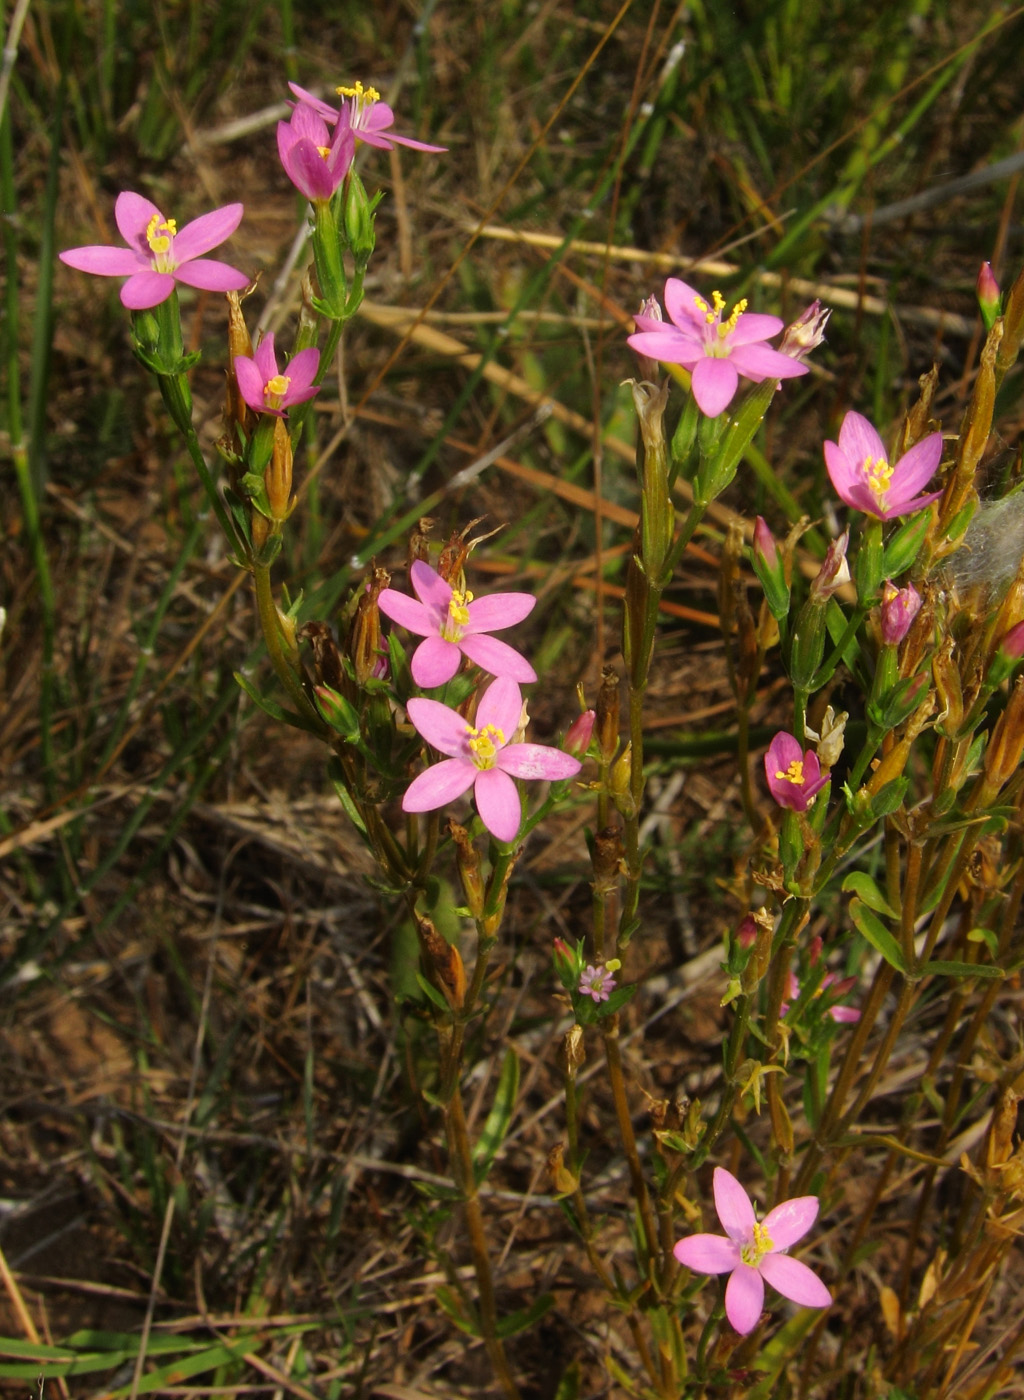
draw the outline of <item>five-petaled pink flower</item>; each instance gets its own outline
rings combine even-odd
[[[942,435],[937,432],[929,435],[916,444],[894,465],[890,465],[882,440],[873,425],[859,413],[851,411],[846,414],[840,429],[838,444],[827,440],[824,445],[824,455],[829,476],[838,495],[850,506],[883,521],[916,512],[941,497],[942,490],[915,497],[916,492],[928,483],[938,466],[942,453]]]
[[[754,382],[794,377],[808,373],[807,365],[766,345],[766,340],[783,329],[783,321],[776,316],[746,313],[747,300],[739,301],[724,321],[725,300],[718,291],[713,292],[710,305],[697,291],[679,279],[668,278],[665,288],[665,307],[673,324],[659,323],[653,316],[643,314],[635,320],[639,330],[627,339],[631,347],[643,355],[662,362],[679,364],[692,371],[692,393],[702,413],[715,418],[725,410],[736,392],[740,375]]]
[[[616,982],[613,973],[603,965],[598,967],[588,964],[581,975],[579,983],[579,992],[583,995],[588,995],[597,1003],[609,1000],[611,991],[615,988]]]
[[[279,156],[286,173],[295,186],[311,202],[330,200],[350,170],[355,153],[355,136],[347,120],[337,120],[338,112],[333,113],[336,123],[332,136],[320,112],[302,100],[293,110],[289,122],[278,122],[277,135]]]
[[[431,699],[415,698],[407,702],[408,717],[419,733],[433,748],[448,756],[416,777],[404,795],[401,806],[405,812],[431,812],[472,789],[481,821],[498,841],[514,841],[521,823],[521,799],[514,779],[561,780],[573,777],[582,767],[578,760],[556,748],[536,744],[511,742],[521,723],[522,699],[518,684],[506,677],[493,681],[479,698],[474,725],[449,707]]]
[[[445,684],[456,673],[462,655],[488,673],[528,684],[537,678],[533,667],[511,646],[485,634],[505,628],[523,620],[535,606],[536,598],[526,593],[499,593],[475,600],[473,593],[457,591],[425,562],[415,560],[409,572],[416,600],[391,588],[381,591],[377,606],[387,617],[426,639],[416,648],[410,668],[415,683],[425,689]]]
[[[273,332],[263,338],[252,357],[236,356],[234,365],[239,391],[247,404],[256,412],[282,417],[288,407],[308,400],[319,391],[312,383],[319,368],[320,352],[315,346],[302,350],[289,362],[284,373],[278,373]]]
[[[427,152],[443,152],[448,148],[423,142],[389,131],[394,121],[394,110],[380,99],[380,92],[357,81],[351,87],[339,86],[336,91],[341,100],[340,107],[328,104],[295,83],[288,83],[292,93],[303,103],[307,104],[328,123],[345,121],[355,138],[367,144],[389,150],[396,144]]]
[[[97,275],[128,277],[119,295],[123,305],[130,310],[150,309],[170,297],[176,282],[207,291],[240,291],[248,285],[249,277],[225,263],[201,256],[227,239],[237,228],[244,212],[242,203],[229,204],[187,223],[179,233],[174,219],[167,219],[150,200],[127,190],[117,197],[114,220],[128,247],[93,245],[71,249],[59,254],[62,261],[73,268]]]
[[[767,782],[772,796],[779,805],[800,812],[806,811],[811,801],[828,781],[828,774],[821,775],[819,759],[812,750],[802,751],[795,737],[785,732],[779,732],[771,742],[764,759]]]
[[[744,1335],[754,1330],[763,1309],[765,1280],[785,1297],[803,1306],[824,1307],[832,1302],[831,1294],[814,1272],[806,1265],[784,1253],[810,1229],[818,1215],[819,1203],[815,1196],[795,1197],[775,1207],[758,1223],[749,1195],[729,1171],[716,1167],[713,1182],[716,1211],[727,1236],[695,1234],[676,1243],[673,1254],[680,1263],[699,1272],[711,1274],[730,1273],[725,1300],[726,1315],[734,1330]]]

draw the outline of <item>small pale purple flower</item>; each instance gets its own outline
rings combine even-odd
[[[859,413],[851,411],[846,414],[840,429],[839,442],[825,441],[824,454],[829,476],[837,493],[848,505],[880,520],[888,520],[916,512],[941,497],[942,490],[919,496],[914,494],[930,480],[938,466],[942,453],[942,435],[937,432],[929,435],[916,444],[894,465],[890,465],[882,440],[873,425]]]
[[[573,777],[581,768],[579,760],[551,746],[510,742],[521,724],[522,704],[520,688],[513,679],[496,678],[480,696],[474,725],[448,706],[427,698],[415,698],[407,701],[408,716],[416,730],[433,748],[448,756],[416,777],[401,800],[404,812],[431,812],[472,789],[481,820],[495,838],[506,843],[514,840],[521,824],[521,799],[514,779],[555,781]]]
[[[779,805],[800,812],[806,811],[812,800],[828,781],[828,774],[822,775],[818,756],[811,750],[802,751],[795,737],[785,732],[780,732],[773,739],[765,755],[765,769],[768,786],[772,796]]]
[[[818,1216],[819,1202],[815,1196],[801,1196],[779,1204],[758,1223],[749,1195],[729,1171],[716,1167],[713,1186],[717,1214],[727,1236],[700,1233],[684,1238],[675,1245],[673,1253],[681,1265],[706,1274],[730,1273],[725,1300],[726,1315],[734,1330],[745,1336],[757,1325],[764,1303],[765,1280],[783,1296],[803,1306],[824,1307],[832,1303],[831,1293],[808,1266],[784,1252],[809,1230]]]
[[[849,540],[848,527],[840,536],[830,541],[825,558],[818,573],[811,582],[809,592],[811,599],[822,605],[840,588],[850,581],[851,576],[847,556]]]
[[[887,644],[898,644],[903,640],[922,605],[922,598],[912,584],[898,590],[891,581],[886,581],[883,587],[881,605],[881,631],[883,642]]]
[[[170,296],[177,282],[203,290],[224,292],[244,290],[250,280],[245,274],[220,261],[201,256],[224,241],[237,229],[243,214],[242,203],[229,204],[189,222],[178,232],[175,220],[166,218],[152,202],[136,193],[126,191],[119,194],[114,208],[117,227],[128,246],[91,245],[63,251],[59,256],[66,265],[95,275],[127,277],[119,295],[123,305],[130,310],[145,310],[159,305]]]
[[[824,331],[831,313],[831,308],[824,308],[816,298],[793,323],[786,327],[779,349],[782,354],[801,360],[820,345],[824,339]]]
[[[350,170],[355,153],[355,137],[347,120],[339,119],[337,111],[333,113],[336,124],[332,135],[319,111],[302,101],[293,109],[289,122],[278,122],[277,137],[279,156],[289,179],[310,202],[330,200]]]
[[[378,607],[387,617],[426,639],[416,649],[410,667],[415,684],[426,689],[444,684],[456,674],[462,655],[488,673],[527,684],[537,679],[534,669],[514,648],[486,634],[519,623],[532,611],[537,599],[526,593],[499,593],[475,600],[473,593],[456,590],[432,568],[422,561],[414,561],[409,574],[416,599],[389,588],[380,592]]]
[[[639,330],[628,338],[629,345],[640,354],[662,362],[680,364],[692,371],[692,391],[700,411],[715,418],[727,408],[737,389],[740,375],[756,383],[768,378],[781,379],[807,374],[807,365],[766,345],[767,339],[783,329],[783,322],[775,316],[746,313],[747,300],[741,300],[723,322],[722,315],[727,303],[718,291],[713,292],[710,305],[697,291],[679,279],[670,277],[665,284],[665,307],[673,325],[659,324],[646,313],[635,319]]]
[[[380,99],[380,94],[373,86],[365,87],[357,80],[351,87],[339,86],[336,91],[341,100],[340,107],[330,105],[294,83],[288,83],[292,93],[303,103],[307,104],[327,122],[346,121],[355,138],[367,144],[390,150],[395,144],[426,152],[445,152],[447,148],[422,142],[390,131],[394,121],[394,110]]]
[[[263,338],[252,357],[238,355],[233,362],[240,393],[248,406],[256,412],[283,417],[287,408],[312,398],[319,390],[312,383],[319,368],[320,352],[315,346],[301,351],[289,362],[284,373],[278,373],[273,332]]]
[[[583,995],[588,995],[597,1003],[607,1001],[616,984],[615,979],[611,971],[605,966],[596,967],[588,964],[581,975],[579,983],[579,992]]]

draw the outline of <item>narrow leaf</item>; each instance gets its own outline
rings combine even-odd
[[[850,915],[857,929],[868,942],[892,967],[905,974],[907,970],[901,949],[897,941],[876,915],[859,898],[853,898],[849,904]]]

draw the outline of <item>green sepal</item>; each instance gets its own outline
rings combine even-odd
[[[919,511],[904,522],[886,544],[883,553],[882,577],[891,580],[897,578],[913,564],[917,557],[931,524],[931,513],[927,511]]]

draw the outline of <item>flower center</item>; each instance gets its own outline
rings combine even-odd
[[[153,267],[155,271],[167,273],[172,272],[176,265],[171,254],[173,239],[177,232],[176,223],[173,219],[165,220],[158,214],[154,214],[147,225],[145,238],[153,256]]]
[[[287,393],[291,380],[289,376],[282,374],[276,374],[267,381],[264,387],[264,399],[270,407],[279,407],[282,399]]]
[[[884,502],[891,485],[891,479],[893,475],[893,469],[884,457],[876,459],[869,457],[864,460],[863,468],[868,486],[875,498],[880,502]]]
[[[330,155],[331,150],[330,146],[317,146],[316,150],[323,160],[327,161]]]
[[[497,752],[507,743],[503,731],[495,725],[490,724],[479,730],[467,725],[468,746],[478,770],[492,769]]]
[[[469,605],[473,600],[474,595],[469,590],[465,592],[453,591],[449,604],[448,615],[443,628],[442,635],[446,641],[457,642],[460,638],[463,630],[470,622]]]
[[[765,1228],[761,1222],[754,1222],[752,1240],[741,1248],[741,1257],[744,1263],[752,1267],[757,1267],[765,1255],[774,1251],[774,1245]]]
[[[805,782],[803,761],[799,759],[793,759],[785,771],[777,770],[775,774],[776,779],[790,783],[797,787]]]
[[[363,117],[366,111],[380,100],[380,94],[378,90],[371,86],[364,88],[363,84],[357,80],[353,86],[339,86],[336,90],[339,96],[351,100],[352,104],[351,125],[352,129],[357,129],[363,125]]]
[[[715,337],[708,345],[708,354],[718,357],[725,356],[730,352],[726,342],[736,328],[739,319],[748,305],[747,298],[738,301],[725,322],[721,318],[727,302],[719,291],[715,290],[712,294],[711,306],[701,297],[695,297],[695,304],[698,310],[703,316],[710,333]]]

